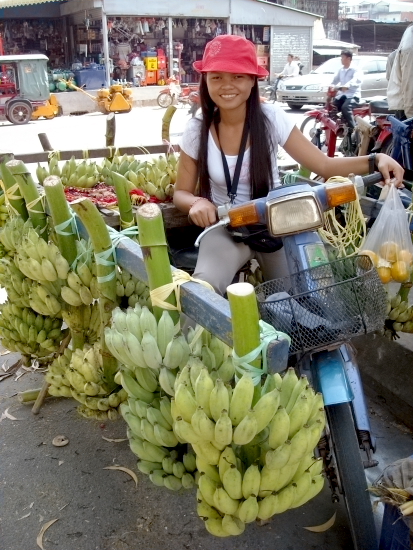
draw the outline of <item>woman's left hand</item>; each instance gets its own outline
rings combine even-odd
[[[380,171],[383,176],[385,185],[389,185],[393,183],[398,187],[403,187],[403,180],[404,170],[400,164],[395,160],[389,156],[383,153],[379,153],[376,157],[376,164],[378,171]],[[393,177],[392,179],[389,172],[393,172]]]

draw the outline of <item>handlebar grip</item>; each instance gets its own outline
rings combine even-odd
[[[374,173],[366,176],[362,176],[363,184],[367,187],[371,186],[384,180],[383,176],[380,172],[376,172]]]

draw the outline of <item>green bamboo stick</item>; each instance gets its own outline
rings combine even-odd
[[[259,312],[254,287],[248,283],[236,283],[227,287],[227,293],[231,312],[233,335],[233,347],[238,357],[243,357],[255,349],[260,345]],[[261,368],[261,356],[250,363],[253,367]]]
[[[134,219],[131,200],[128,189],[128,183],[126,178],[122,175],[116,172],[112,172],[112,179],[117,197],[120,216],[120,221],[121,229],[125,229],[134,225]]]
[[[11,194],[16,197],[21,197],[14,199],[9,199],[10,205],[21,217],[25,222],[29,217],[26,205],[21,193],[19,186],[15,191]],[[16,180],[5,163],[0,164],[0,175],[4,185],[6,192],[16,184]]]
[[[98,279],[109,279],[98,282],[99,302],[99,306],[101,321],[100,347],[103,361],[103,371],[105,380],[110,391],[115,387],[114,376],[118,368],[117,361],[110,353],[105,343],[104,328],[110,324],[113,309],[117,306],[116,283],[116,265],[103,265],[97,261],[97,273]],[[112,249],[112,243],[108,229],[101,215],[94,204],[88,199],[79,199],[72,203],[72,208],[84,225],[88,233],[94,249],[95,257]],[[112,253],[107,259],[109,262],[115,260]]]
[[[149,287],[151,291],[167,284],[172,283],[172,273],[168,253],[162,214],[158,205],[154,203],[146,203],[139,208],[137,212],[137,222],[139,230],[139,238],[146,270],[148,275]],[[172,293],[164,300],[172,305],[176,305],[176,298],[175,293]],[[157,306],[153,308],[155,317],[159,320],[162,314],[163,309]],[[170,314],[176,324],[179,320],[179,315],[178,311],[171,311]]]
[[[44,181],[43,187],[44,187],[48,205],[54,226],[56,227],[72,219],[72,215],[64,193],[64,188],[60,178],[52,175],[47,177]],[[64,229],[65,234],[57,233],[58,246],[61,253],[71,266],[77,257],[76,243],[77,237],[71,233],[71,225]]]
[[[162,130],[161,137],[162,135],[162,140],[166,141],[170,144],[170,126],[172,118],[176,111],[177,107],[172,105],[170,105],[165,112],[165,113],[162,119]]]
[[[38,200],[40,196],[36,185],[29,171],[21,160],[13,160],[6,163],[6,166],[14,177],[19,186],[22,195],[25,201],[29,216],[33,224],[33,228],[39,228],[41,237],[45,240],[48,241],[47,226],[47,218],[41,200]],[[38,201],[30,206],[29,205],[37,200]]]

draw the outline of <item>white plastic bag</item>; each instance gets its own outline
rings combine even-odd
[[[385,284],[393,281],[401,283],[406,282],[410,279],[413,268],[413,248],[408,219],[406,211],[400,198],[396,187],[392,185],[376,220],[373,225],[359,254],[365,254],[369,256],[376,267],[381,280]]]

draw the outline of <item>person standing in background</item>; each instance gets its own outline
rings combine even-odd
[[[398,49],[397,49],[391,69],[387,91],[387,97],[389,110],[397,110],[397,118],[401,119],[413,117],[413,25],[410,25],[405,31],[403,35]]]

